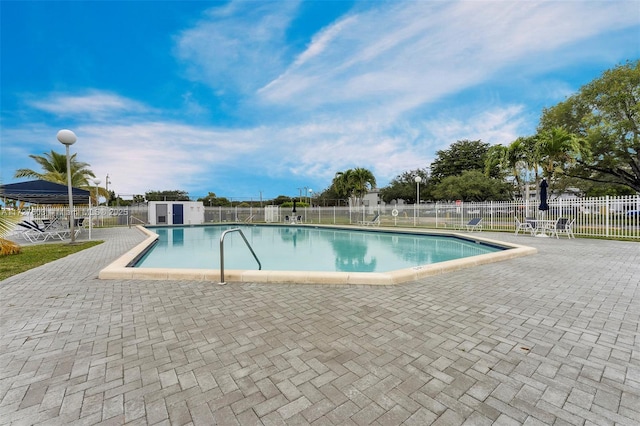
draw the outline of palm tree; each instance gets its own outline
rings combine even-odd
[[[58,153],[52,150],[50,153],[46,153],[42,156],[36,155],[29,155],[29,157],[35,160],[43,168],[43,174],[31,169],[18,169],[13,177],[19,178],[23,177],[39,179],[66,185],[67,183],[67,170],[66,155]],[[95,176],[88,163],[80,162],[76,160],[76,154],[72,154],[70,158],[71,178],[72,186],[86,189],[90,188],[89,178]]]
[[[361,205],[364,197],[376,184],[375,178],[372,172],[364,168],[356,168],[336,173],[332,184],[336,192],[339,196],[349,198],[354,197],[361,201]]]
[[[518,138],[507,147],[503,153],[502,163],[504,168],[508,169],[515,180],[516,184],[521,188],[523,187],[527,169],[525,165],[526,164],[525,153],[521,138]]]
[[[356,168],[354,169],[349,169],[345,171],[336,173],[333,182],[333,186],[337,194],[348,198],[355,197],[363,207],[363,221],[365,213],[363,198],[376,184],[375,178],[372,172],[364,168]]]
[[[564,169],[567,164],[575,163],[579,156],[588,154],[586,146],[582,140],[566,130],[560,127],[556,127],[549,130],[545,130],[540,133],[538,137],[538,147],[540,155],[540,163],[546,176],[547,176],[552,183],[554,176],[563,173]]]
[[[524,197],[528,199],[528,189],[531,183],[531,176],[533,175],[535,184],[538,185],[540,156],[538,143],[535,136],[519,137],[508,146],[503,152],[502,166],[510,171]]]
[[[529,184],[528,177],[530,170],[530,166],[531,160],[527,156],[527,152],[524,140],[524,138],[518,138],[510,144],[504,153],[503,163],[506,168],[510,170],[512,175],[521,191],[524,193],[525,186]]]
[[[352,194],[352,189],[350,184],[352,171],[353,170],[349,169],[342,172],[337,172],[334,177],[332,184],[335,190],[336,194],[340,197],[350,198]]]
[[[504,178],[506,174],[511,174],[511,169],[505,165],[505,158],[507,154],[508,147],[499,144],[489,147],[487,152],[485,160],[485,168],[484,173],[486,177],[491,177],[492,171],[497,169],[500,177]]]
[[[376,180],[373,174],[370,170],[363,168],[356,168],[350,171],[352,172],[350,177],[351,181],[352,192],[356,197],[360,199],[360,204],[363,205],[363,201],[364,197],[370,190],[374,188],[376,184]]]

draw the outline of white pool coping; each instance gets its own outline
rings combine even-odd
[[[512,259],[537,253],[535,248],[489,239],[477,234],[444,231],[388,228],[384,227],[376,229],[394,232],[431,235],[449,235],[508,248],[500,251],[459,259],[381,273],[347,272],[245,270],[224,270],[224,283],[237,282],[248,283],[330,284],[391,285],[404,283],[465,268]],[[146,235],[146,239],[99,272],[99,279],[174,280],[207,281],[222,283],[219,269],[136,268],[126,266],[133,261],[158,239],[158,234],[138,224],[137,228]],[[299,226],[336,228],[350,230],[367,229],[371,232],[371,228],[351,226],[321,225],[298,225]]]

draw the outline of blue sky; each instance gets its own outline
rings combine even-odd
[[[58,129],[69,128],[79,137],[70,149],[91,166],[103,185],[108,173],[113,191],[124,196],[155,190],[185,190],[194,198],[214,191],[218,196],[247,199],[271,198],[281,195],[296,196],[304,186],[317,192],[329,187],[335,172],[359,166],[372,170],[381,188],[401,172],[429,166],[438,151],[461,139],[507,144],[519,136],[534,134],[542,108],[555,105],[609,68],[640,57],[640,1],[245,1],[215,2],[199,1],[18,1],[0,1],[1,33],[1,182],[12,183],[15,169],[39,167],[28,155],[65,150],[55,137]]]

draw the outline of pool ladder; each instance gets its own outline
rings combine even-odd
[[[261,270],[261,263],[244,234],[240,228],[233,228],[222,232],[220,239],[220,271],[221,275],[220,282],[221,285],[226,284],[224,278],[224,239],[227,233],[234,232],[239,232],[253,256],[257,262],[260,270]]]

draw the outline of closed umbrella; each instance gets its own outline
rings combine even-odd
[[[540,201],[539,210],[544,211],[542,212],[547,211],[549,210],[549,206],[547,202],[547,190],[548,184],[546,180],[547,179],[543,179],[540,184]]]
[[[296,213],[297,212],[296,207],[296,201],[294,198],[293,203],[292,213]]]

